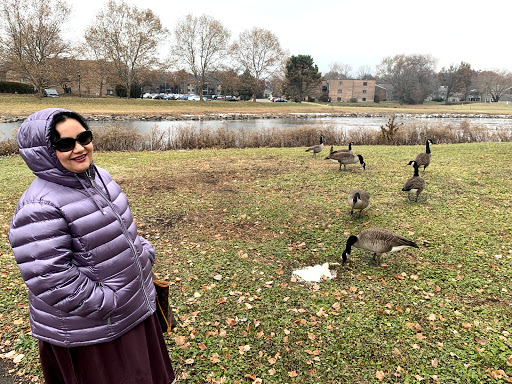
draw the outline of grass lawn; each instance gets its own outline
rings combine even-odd
[[[357,151],[363,155],[367,165],[366,172],[354,164],[349,171],[338,171],[338,165],[324,160],[326,150],[315,158],[301,148],[279,148],[95,154],[95,162],[109,171],[128,195],[139,230],[158,249],[155,271],[160,279],[171,281],[171,302],[179,319],[179,326],[166,340],[175,369],[182,383],[479,383],[512,383],[512,219],[511,142],[432,146],[432,163],[422,175],[427,183],[418,203],[410,202],[401,188],[414,169],[404,166],[425,146],[357,146]],[[36,341],[29,334],[27,295],[7,240],[7,229],[17,200],[33,177],[19,156],[0,157],[0,258],[2,277],[0,352],[14,358],[24,355],[16,367],[30,378],[41,378]],[[334,279],[313,284],[302,283],[291,276],[294,269],[325,263],[340,263],[347,237],[369,227],[384,227],[417,242],[419,249],[410,248],[382,256],[380,267],[372,266],[366,259],[371,253],[355,248],[347,265],[330,265],[337,275]],[[365,188],[371,195],[370,205],[360,218],[350,218],[346,197],[351,188]]]
[[[395,102],[369,103],[295,103],[291,102],[281,103],[242,101],[237,102],[217,101],[207,102],[125,99],[115,97],[95,98],[62,97],[58,98],[40,98],[30,95],[20,95],[0,94],[0,115],[20,116],[25,117],[36,111],[46,108],[53,107],[65,108],[82,114],[101,115],[126,115],[143,116],[166,115],[199,114],[203,115],[225,113],[262,114],[319,113],[380,113],[384,114],[401,113],[419,114],[424,113],[487,114],[512,114],[512,103],[477,103],[458,105],[446,105],[439,103],[431,102],[420,105],[401,105]]]

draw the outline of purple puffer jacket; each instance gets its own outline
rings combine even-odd
[[[14,254],[23,278],[29,289],[30,317],[33,336],[59,346],[71,347],[106,342],[117,338],[134,327],[152,314],[156,310],[154,288],[151,271],[156,252],[147,241],[138,235],[126,196],[106,171],[93,165],[84,174],[75,174],[66,170],[59,162],[49,142],[49,125],[53,115],[60,109],[46,109],[31,115],[20,127],[17,137],[21,155],[36,177],[18,202],[8,235]]]

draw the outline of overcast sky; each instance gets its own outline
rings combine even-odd
[[[383,58],[400,54],[430,54],[439,61],[437,70],[462,61],[470,63],[473,69],[505,69],[512,72],[512,50],[510,46],[512,35],[510,18],[512,7],[512,0],[469,1],[465,0],[368,0],[364,1],[330,0],[253,0],[124,0],[129,4],[142,8],[149,8],[159,16],[164,26],[172,32],[177,20],[190,13],[197,17],[206,14],[220,21],[231,33],[231,41],[243,30],[259,27],[270,30],[278,37],[282,47],[291,55],[307,54],[311,56],[322,73],[326,73],[334,62],[351,65],[354,74],[360,66],[370,66],[373,72]],[[98,12],[105,6],[107,0],[67,0],[73,11],[66,36],[83,36],[84,29],[89,26]]]

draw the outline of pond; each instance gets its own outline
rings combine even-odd
[[[199,130],[204,129],[209,129],[213,130],[221,128],[232,130],[255,130],[273,128],[280,128],[304,126],[329,126],[334,125],[346,131],[357,129],[378,129],[389,121],[389,117],[385,116],[373,117],[345,117],[321,116],[301,118],[292,117],[286,118],[266,118],[231,120],[187,120],[171,121],[167,120],[153,121],[143,120],[107,121],[94,121],[88,122],[92,128],[108,124],[114,124],[122,127],[135,128],[142,133],[149,133],[155,126],[163,130],[174,130],[180,127],[187,127]],[[416,121],[426,125],[453,124],[459,125],[461,121],[465,120],[472,124],[484,126],[491,130],[503,130],[512,131],[512,119],[506,118],[466,117],[462,118],[452,117],[430,117],[410,115],[397,117],[395,123],[405,123]],[[13,129],[20,126],[21,122],[14,123],[0,123],[0,140],[6,140],[12,136]]]

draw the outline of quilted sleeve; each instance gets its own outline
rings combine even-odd
[[[143,248],[147,250],[150,256],[151,264],[154,265],[155,261],[155,250],[147,240],[141,236],[138,237],[140,238]]]
[[[73,263],[73,253],[71,249],[71,235],[68,228],[67,222],[59,209],[44,201],[38,201],[25,204],[14,214],[8,236],[14,255],[22,276],[31,293],[49,305],[67,314],[96,319],[106,319],[116,309],[116,297],[114,291],[100,282],[93,281],[82,273]]]

